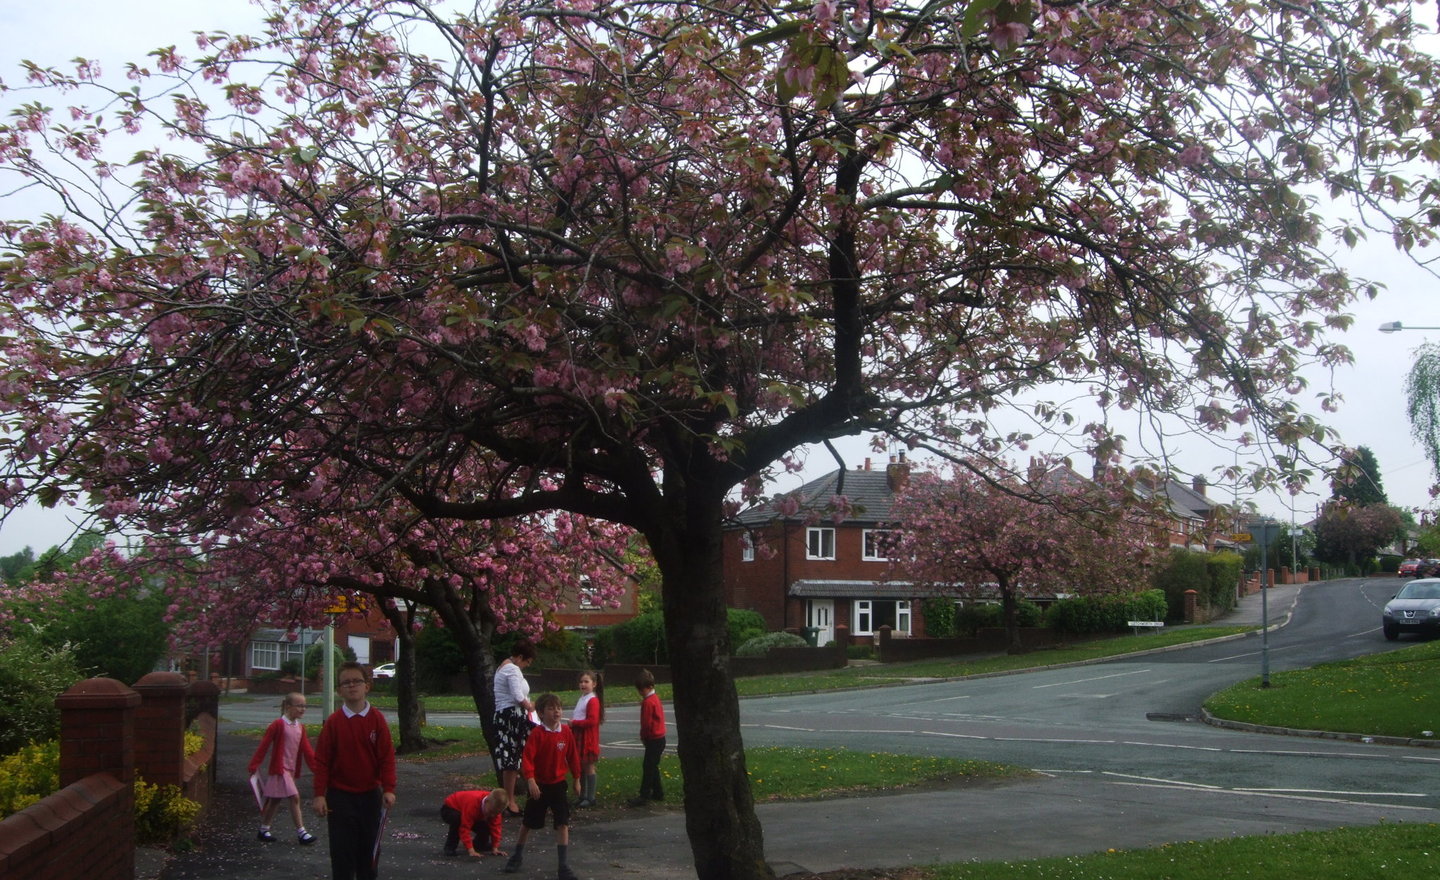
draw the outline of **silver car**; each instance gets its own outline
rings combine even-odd
[[[1382,617],[1382,629],[1386,640],[1395,640],[1403,632],[1412,632],[1430,635],[1440,633],[1440,578],[1423,578],[1409,582],[1385,605]]]

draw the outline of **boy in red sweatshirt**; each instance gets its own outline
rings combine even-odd
[[[521,758],[521,774],[527,784],[528,798],[523,815],[522,825],[513,853],[503,869],[505,873],[517,873],[522,866],[524,845],[532,829],[542,829],[547,810],[553,813],[553,823],[556,833],[559,880],[576,880],[576,876],[568,866],[569,822],[569,801],[567,796],[566,775],[571,776],[574,795],[580,795],[580,756],[572,730],[561,722],[562,708],[558,696],[547,692],[534,703],[541,724],[530,731]]]
[[[374,880],[377,876],[375,853],[384,811],[395,803],[396,773],[395,753],[388,723],[381,713],[367,702],[372,680],[368,669],[353,661],[340,665],[336,682],[344,704],[325,720],[315,752],[314,773],[314,811],[327,819],[331,867],[334,880]]]
[[[660,767],[660,763],[667,744],[664,710],[660,699],[654,688],[655,682],[653,675],[648,669],[642,669],[637,676],[636,687],[641,698],[640,715],[640,735],[644,749],[639,796],[629,802],[629,806],[644,806],[649,800],[662,801],[664,796]]]

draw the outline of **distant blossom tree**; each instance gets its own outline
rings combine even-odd
[[[1088,481],[1059,463],[1035,463],[1024,473],[979,461],[954,467],[948,477],[932,473],[914,473],[892,509],[899,535],[891,564],[894,579],[909,580],[922,595],[1000,600],[1010,653],[1024,650],[1019,634],[1018,603],[1023,597],[1060,592],[1087,595],[1137,592],[1148,587],[1150,566],[1156,556],[1154,517],[1132,494],[1127,480]]]
[[[645,537],[661,575],[689,836],[701,878],[769,878],[745,768],[719,575],[721,522],[801,445],[862,433],[958,459],[1001,456],[1026,437],[992,429],[994,411],[1022,392],[1172,416],[1202,431],[1240,431],[1256,442],[1332,444],[1334,438],[1298,404],[1301,366],[1349,360],[1327,336],[1370,285],[1343,272],[1330,255],[1375,228],[1407,252],[1433,241],[1440,179],[1433,166],[1440,73],[1407,1],[1248,4],[1007,0],[700,4],[622,0],[560,4],[505,0],[460,12],[405,0],[269,0],[264,35],[200,34],[200,58],[162,47],[112,82],[90,58],[67,70],[27,64],[23,81],[0,86],[10,111],[0,129],[0,191],[25,198],[0,220],[0,444],[0,503],[87,503],[111,523],[184,543],[243,531],[258,512],[324,518],[325,483],[370,487],[346,497],[352,508],[399,503],[434,521],[491,521],[563,511],[632,528]],[[1084,448],[1123,445],[1105,420],[1045,402],[1030,414]]]

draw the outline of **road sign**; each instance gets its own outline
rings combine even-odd
[[[1250,532],[1241,532],[1230,535],[1230,541],[1237,543],[1249,543],[1254,539]]]

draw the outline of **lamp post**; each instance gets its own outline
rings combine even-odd
[[[1385,333],[1393,333],[1405,330],[1440,330],[1440,326],[1407,326],[1399,321],[1382,323],[1379,328],[1380,332]]]
[[[1269,619],[1268,621],[1268,597],[1269,587],[1273,587],[1273,581],[1267,585],[1268,567],[1268,544],[1278,536],[1281,524],[1267,520],[1257,520],[1249,524],[1249,531],[1255,541],[1260,542],[1260,582],[1262,598],[1262,688],[1270,688],[1268,641]]]

